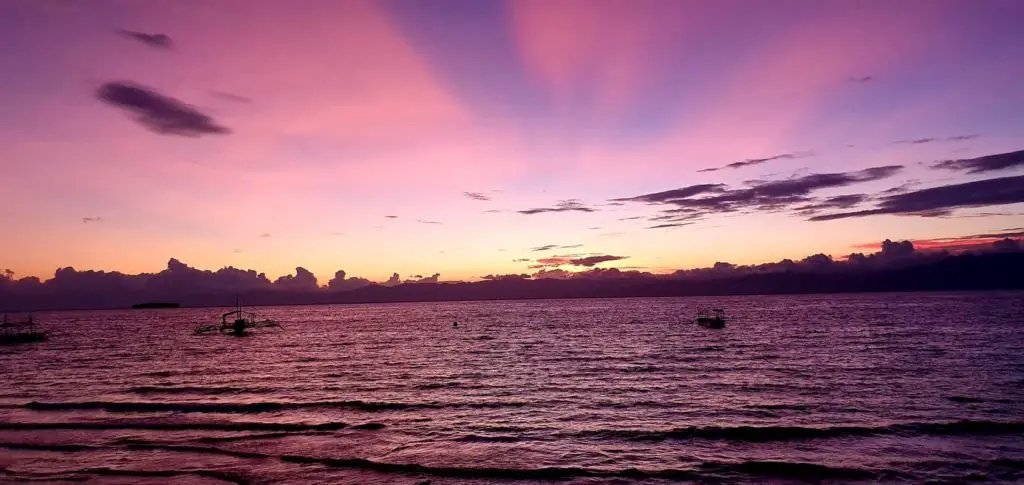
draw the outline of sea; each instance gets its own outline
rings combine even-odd
[[[549,300],[256,307],[250,309],[282,324],[245,337],[192,335],[193,327],[218,323],[225,308],[202,308],[49,312],[34,315],[52,334],[48,342],[0,347],[0,483],[357,484],[912,483],[1024,483],[1024,292],[973,292],[681,298]],[[728,322],[724,330],[706,329],[692,322],[700,308],[725,308]]]

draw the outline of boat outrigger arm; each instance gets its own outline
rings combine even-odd
[[[249,312],[244,312],[240,307],[233,310],[222,314],[222,323],[218,325],[199,326],[194,330],[193,334],[202,334],[217,333],[242,335],[247,329],[266,327],[282,327],[276,321],[269,319],[260,319],[256,314]]]

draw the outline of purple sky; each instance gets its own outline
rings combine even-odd
[[[11,0],[0,3],[0,199],[0,268],[47,278],[60,266],[133,272],[161,270],[171,256],[203,269],[232,265],[282,275],[301,265],[326,280],[338,269],[379,281],[395,272],[471,280],[485,274],[532,272],[542,257],[582,258],[616,254],[598,267],[638,267],[654,273],[721,262],[754,263],[823,252],[839,255],[886,238],[937,239],[1024,226],[1024,153],[1024,61],[1024,3],[1017,1],[697,1],[657,0],[514,1],[168,0]],[[574,247],[533,252],[544,245]]]

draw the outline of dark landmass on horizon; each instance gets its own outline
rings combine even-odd
[[[402,282],[396,273],[388,282],[377,284],[361,278],[349,278],[340,270],[326,286],[319,286],[314,275],[302,268],[272,282],[263,274],[229,267],[214,271],[200,270],[171,259],[167,270],[153,274],[129,275],[116,272],[88,271],[60,268],[53,279],[43,282],[33,277],[14,279],[10,272],[0,276],[0,311],[128,308],[140,302],[176,302],[182,306],[232,306],[238,297],[247,305],[345,304],[438,301],[742,295],[913,291],[1024,290],[1024,253],[1018,240],[1008,238],[955,254],[945,251],[917,251],[910,241],[884,242],[880,251],[866,255],[857,252],[837,261],[822,253],[797,261],[788,260],[744,267],[720,262],[711,267],[656,274],[632,270],[596,268],[575,273],[558,269],[542,269],[534,274],[488,275],[478,282],[438,282],[438,275]]]
[[[179,308],[181,304],[174,302],[146,302],[132,305],[132,309],[158,309],[175,308]]]

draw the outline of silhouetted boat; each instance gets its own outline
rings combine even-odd
[[[724,314],[724,309],[715,309],[711,310],[705,309],[703,310],[699,310],[697,315],[696,322],[698,325],[709,328],[719,329],[724,327],[726,322]]]
[[[35,323],[31,315],[28,316],[27,320],[19,322],[10,322],[4,313],[2,322],[0,325],[0,344],[18,344],[45,341],[47,338],[47,331],[35,331]]]
[[[236,309],[222,314],[222,322],[218,325],[208,325],[195,328],[193,334],[198,335],[218,333],[236,336],[243,336],[248,335],[248,330],[254,328],[281,327],[276,321],[269,319],[261,318],[252,312],[247,312],[243,311],[241,305],[236,300]]]

